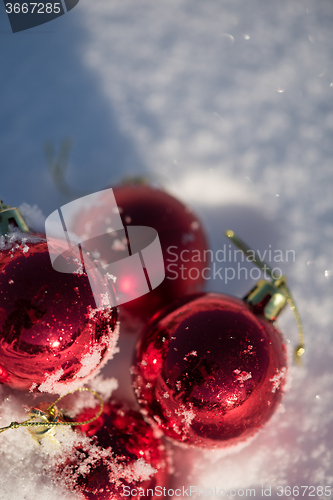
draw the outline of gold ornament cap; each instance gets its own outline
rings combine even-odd
[[[255,309],[261,309],[261,314],[267,319],[274,322],[278,316],[287,304],[287,297],[272,283],[265,280],[260,280],[250,292],[245,296],[243,300]]]
[[[4,205],[0,199],[0,234],[5,235],[10,232],[9,224],[12,223],[16,226],[23,232],[28,233],[29,229],[18,207],[12,207],[9,205]]]
[[[49,407],[51,406],[47,403],[41,404],[41,408],[33,408],[29,411],[28,418],[36,422],[47,423],[55,423],[61,421],[62,413],[56,406]],[[28,427],[29,431],[38,442],[40,442],[46,434],[54,435],[55,431],[55,426],[44,426],[40,425],[42,426]]]

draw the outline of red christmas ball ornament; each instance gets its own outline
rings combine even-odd
[[[147,226],[156,230],[160,240],[165,266],[165,279],[161,284],[147,294],[125,303],[121,307],[130,313],[145,320],[161,308],[175,299],[189,293],[193,293],[201,290],[204,282],[203,271],[205,266],[203,254],[207,247],[206,237],[199,221],[195,214],[181,202],[163,190],[144,183],[135,181],[114,187],[113,191],[122,221],[124,227],[139,226]],[[108,262],[124,258],[127,250],[126,234],[114,233],[113,228],[113,214],[107,192],[102,192],[97,207],[88,207],[80,212],[73,226],[73,231],[85,240],[85,248],[103,261]],[[115,281],[115,290],[126,296],[136,287],[136,276],[130,273],[119,281]],[[185,274],[184,262],[196,252],[198,257],[194,272]],[[92,234],[98,234],[107,233],[100,237],[89,240]]]
[[[166,449],[161,440],[156,437],[153,430],[143,419],[140,413],[128,408],[119,402],[109,401],[104,406],[102,415],[91,423],[76,428],[89,439],[83,441],[66,460],[59,465],[58,471],[61,480],[72,490],[81,492],[87,500],[113,500],[143,496],[150,499],[156,499],[159,491],[166,487],[168,479],[168,458]],[[97,414],[97,408],[89,408],[76,416],[76,421],[87,421]]]
[[[68,266],[73,272],[63,273],[54,270],[51,263],[48,245],[45,236],[16,231],[1,237],[0,246],[0,383],[7,384],[15,389],[59,393],[70,391],[83,384],[95,374],[114,353],[118,335],[117,311],[115,307],[96,308],[96,304],[89,280],[81,261],[77,257],[77,253],[67,252],[63,258],[64,267]],[[106,293],[103,283],[97,269],[90,271],[96,290],[100,289],[100,294]],[[62,242],[55,242],[59,251]]]
[[[281,398],[286,372],[286,350],[281,333],[275,328],[273,321],[291,297],[283,278],[273,278],[273,284],[262,279],[243,301],[232,297],[215,293],[199,294],[180,299],[152,318],[137,346],[133,376],[135,393],[145,415],[157,423],[166,436],[186,445],[204,447],[225,447],[244,441],[254,435],[273,414]],[[248,248],[230,231],[228,235],[243,250]],[[300,345],[297,350],[298,356],[304,353],[302,334],[300,335]]]

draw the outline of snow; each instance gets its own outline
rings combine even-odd
[[[42,218],[72,199],[58,193],[47,168],[42,146],[52,140],[58,152],[64,138],[71,137],[72,145],[66,177],[74,198],[105,188],[127,175],[150,175],[193,208],[205,226],[214,253],[228,243],[222,232],[230,228],[257,251],[295,249],[295,261],[277,263],[286,276],[304,323],[306,351],[301,368],[291,364],[288,375],[289,387],[277,412],[256,437],[242,449],[216,452],[175,448],[175,471],[169,487],[195,486],[228,490],[254,488],[260,498],[262,486],[272,487],[272,499],[278,499],[278,486],[332,485],[333,414],[332,251],[333,230],[332,151],[333,108],[332,30],[333,12],[330,0],[263,1],[259,0],[142,0],[82,1],[64,17],[38,28],[13,35],[1,4],[0,34],[3,44],[0,75],[2,118],[0,126],[1,161],[1,200],[14,206],[36,205],[41,212],[35,223],[41,231]],[[2,498],[23,500],[75,499],[63,490],[62,485],[46,482],[44,458],[24,428],[1,433],[0,485]],[[119,379],[118,397],[132,398],[129,372],[136,335],[120,333],[120,352],[103,368],[103,376]],[[33,394],[22,395],[1,386],[1,426],[24,417],[22,403],[32,406]],[[238,280],[207,279],[207,289],[242,297],[255,283],[243,273]],[[284,311],[276,322],[288,342],[289,355],[297,342],[297,327],[291,311]],[[252,268],[246,261],[241,267]]]
[[[272,386],[271,392],[275,393],[279,388],[283,379],[284,378],[286,369],[284,367],[280,372],[278,369],[276,373],[269,381],[273,383]]]
[[[64,370],[61,368],[52,374],[46,374],[38,389],[41,392],[64,395],[81,387],[86,383],[90,382],[94,377],[98,375],[102,369],[118,352],[117,342],[119,337],[119,323],[118,321],[113,331],[109,325],[106,326],[106,330],[100,338],[98,343],[90,346],[89,350],[80,360],[80,369],[69,380],[61,381]],[[104,316],[108,316],[109,311],[105,309],[91,309],[89,316],[91,321],[90,328],[93,329],[94,321],[99,321]],[[34,382],[30,388],[30,392],[34,391],[35,385]]]
[[[27,242],[34,243],[43,242],[46,240],[41,237],[32,233],[23,233],[17,228],[12,227],[12,232],[10,232],[8,236],[0,235],[0,250],[5,250],[11,248],[11,252],[14,253],[16,249],[22,247],[23,252],[25,253],[30,249],[26,244]],[[19,242],[15,245],[13,243],[15,242]]]
[[[177,415],[182,417],[182,429],[179,429],[176,425],[175,423],[173,426],[175,431],[179,434],[184,433],[183,437],[182,435],[182,440],[186,440],[187,435],[189,431],[190,427],[191,424],[196,415],[195,411],[193,410],[192,405],[190,402],[188,405],[189,408],[186,408],[186,406],[182,404],[180,404],[178,409],[175,411]]]
[[[31,207],[28,203],[24,202],[18,207],[26,223],[31,230],[41,233],[45,233],[45,217],[42,212],[40,208],[36,204]]]
[[[247,372],[243,371],[242,372],[238,369],[237,369],[232,372],[236,374],[236,381],[240,382],[240,387],[244,387],[244,382],[252,378],[252,376],[251,372]],[[276,392],[276,388],[280,387],[279,386],[279,384],[275,389],[275,390],[271,392]],[[274,382],[272,383],[275,383],[275,377],[274,380],[269,380]]]

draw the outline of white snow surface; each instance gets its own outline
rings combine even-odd
[[[256,488],[256,498],[262,496],[261,487],[272,487],[271,498],[278,499],[278,486],[333,486],[333,367],[332,249],[333,239],[333,93],[332,40],[333,4],[328,0],[267,0],[140,0],[81,0],[74,10],[50,24],[13,35],[3,9],[0,25],[2,71],[0,76],[2,120],[0,125],[1,169],[0,198],[13,206],[36,205],[46,216],[71,199],[59,193],[47,170],[43,149],[44,141],[53,141],[58,151],[62,138],[69,136],[73,144],[66,178],[73,190],[73,198],[103,189],[129,174],[148,174],[193,208],[204,223],[214,253],[230,243],[222,233],[230,227],[255,250],[295,250],[295,259],[275,263],[286,275],[304,324],[306,351],[302,368],[289,364],[288,387],[278,411],[248,446],[219,452],[175,448],[175,471],[169,487],[198,486],[204,489],[236,489],[235,499],[243,496],[237,489]],[[0,433],[0,500],[63,500],[76,498],[51,481],[44,464],[49,464],[24,428]],[[132,398],[129,371],[136,336],[120,332],[120,353],[102,370],[105,377],[116,377],[119,382],[118,397]],[[33,406],[35,397],[1,387],[0,426],[24,418],[23,404]],[[237,280],[207,279],[207,289],[242,297],[256,282],[243,274]],[[297,327],[291,311],[284,311],[277,323],[287,340],[290,353],[297,342]],[[40,230],[42,214],[34,218]],[[233,265],[221,262],[217,268]],[[27,216],[34,212],[25,206]],[[103,394],[109,394],[103,381]],[[250,273],[252,265],[244,264]]]

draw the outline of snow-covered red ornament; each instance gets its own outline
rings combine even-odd
[[[229,296],[215,293],[199,294],[179,299],[152,318],[137,346],[133,375],[135,393],[144,413],[151,421],[155,421],[166,436],[186,445],[204,447],[226,447],[246,440],[255,434],[273,414],[281,398],[286,375],[286,350],[282,336],[272,323],[291,297],[283,277],[279,278],[272,276],[273,282],[261,280],[243,301]],[[246,252],[248,247],[230,231],[227,235]],[[303,336],[300,332],[300,344],[297,350],[298,357],[304,353]],[[271,269],[266,265],[267,273]]]
[[[169,458],[165,447],[161,440],[155,436],[153,429],[145,422],[139,412],[128,408],[124,404],[111,400],[104,405],[103,414],[91,423],[75,428],[87,437],[75,447],[65,460],[61,459],[57,472],[61,481],[73,491],[82,493],[83,497],[89,500],[116,500],[126,498],[138,498],[143,496],[152,500],[158,497],[158,492],[167,486],[169,467]],[[88,408],[75,417],[75,421],[86,421],[95,416],[97,408]]]
[[[15,230],[11,233],[3,230],[6,234],[0,236],[0,383],[6,384],[15,389],[30,391],[36,390],[54,393],[64,393],[82,385],[94,375],[115,352],[118,335],[117,311],[115,307],[97,308],[88,277],[77,253],[66,252],[64,247],[63,265],[72,268],[72,273],[62,273],[54,270],[51,263],[48,244],[44,235]],[[90,271],[91,278],[95,281],[96,291],[100,286],[100,294],[105,294],[105,288],[96,268]],[[0,212],[0,216],[4,221],[6,213]],[[57,242],[55,246],[59,250],[62,242]]]
[[[119,211],[120,216],[124,227],[139,226],[147,226],[157,231],[161,245],[165,267],[165,279],[159,286],[142,296],[122,304],[120,308],[144,320],[150,317],[162,307],[185,294],[193,293],[201,290],[204,283],[203,271],[205,264],[203,257],[204,252],[207,248],[206,238],[202,227],[196,215],[185,205],[165,191],[148,184],[139,179],[113,187],[113,192]],[[109,262],[123,259],[128,253],[126,234],[115,233],[113,224],[114,210],[109,201],[109,194],[106,190],[100,197],[95,207],[90,206],[82,209],[71,229],[84,240],[85,248],[102,261]],[[131,295],[132,289],[136,287],[136,275],[130,274],[120,282],[116,280],[115,285],[116,290],[123,295]],[[198,260],[192,273],[185,272],[184,262],[188,262],[188,257],[196,252]],[[97,233],[105,235],[91,240],[91,235]]]

